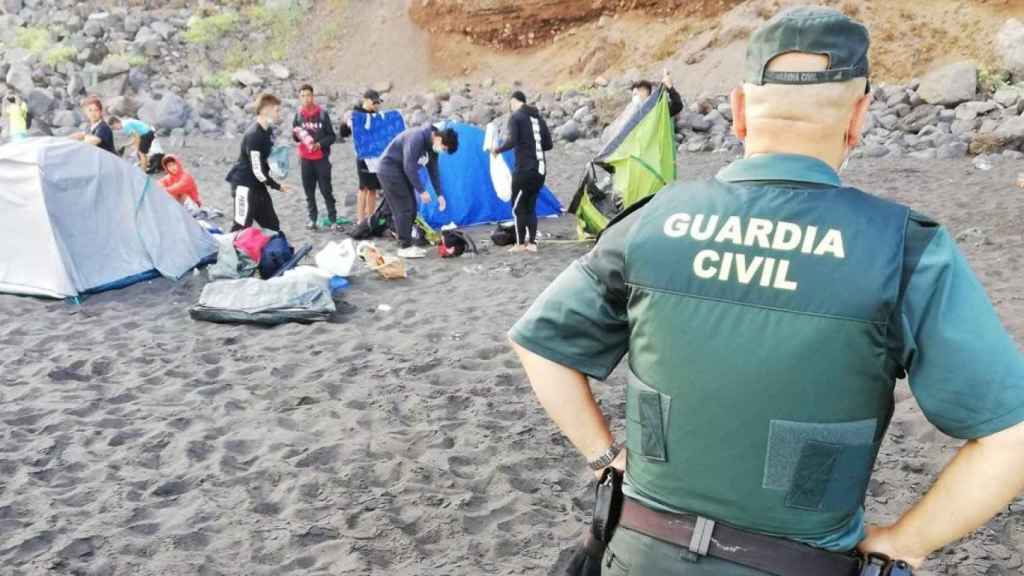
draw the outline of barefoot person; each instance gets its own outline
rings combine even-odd
[[[802,7],[783,11],[752,35],[747,54],[745,84],[732,93],[735,134],[745,142],[746,155],[706,181],[673,184],[608,227],[592,252],[563,272],[510,333],[541,404],[598,474],[606,467],[626,471],[621,514],[599,561],[605,575],[857,575],[864,560],[879,574],[913,565],[985,524],[1024,490],[1024,358],[1002,325],[985,292],[946,228],[906,207],[842,184],[838,171],[859,140],[869,106],[868,30],[834,9]],[[943,432],[966,442],[920,502],[889,527],[865,527],[864,496],[894,408],[894,386],[905,374],[924,415]],[[628,352],[625,449],[620,448],[589,388],[587,376],[605,379]]]
[[[426,251],[413,245],[412,232],[418,210],[417,197],[426,205],[433,201],[420,177],[420,167],[425,165],[437,195],[439,207],[443,212],[446,208],[446,202],[438,175],[437,166],[438,154],[445,153],[454,154],[458,148],[458,135],[453,129],[441,129],[430,124],[408,129],[396,137],[389,145],[382,157],[378,173],[385,197],[392,211],[395,230],[400,244],[398,255],[404,258],[424,258]]]
[[[537,233],[538,221],[536,213],[537,200],[544,185],[547,171],[545,153],[554,147],[547,124],[536,108],[526,104],[526,96],[520,91],[515,91],[510,96],[509,103],[511,114],[508,123],[507,138],[501,146],[492,150],[492,154],[500,154],[510,150],[515,150],[516,159],[512,177],[512,201],[515,224],[516,242],[510,252],[537,251]]]
[[[103,118],[103,104],[98,96],[87,96],[81,103],[81,107],[91,126],[87,132],[80,132],[70,135],[71,139],[78,140],[88,144],[96,146],[115,155],[113,131]]]
[[[318,226],[318,212],[316,192],[318,186],[324,199],[328,222],[324,228],[338,231],[337,207],[331,177],[332,166],[330,160],[331,146],[336,142],[336,135],[327,111],[316,104],[313,87],[307,83],[300,88],[301,105],[293,120],[293,138],[298,144],[298,152],[300,159],[302,181],[306,199],[308,216],[307,229],[315,230]]]
[[[357,223],[361,224],[372,216],[377,207],[378,193],[381,189],[380,181],[375,171],[370,167],[365,159],[356,158],[357,173],[359,181],[359,189],[357,197]],[[364,93],[361,105],[355,107],[354,111],[369,114],[374,114],[378,112],[382,100],[380,93],[371,89]]]
[[[231,187],[234,200],[234,221],[232,231],[242,229],[257,224],[264,229],[280,231],[280,224],[268,188],[287,193],[288,187],[275,181],[270,174],[269,158],[273,148],[273,139],[271,127],[279,121],[280,111],[280,100],[272,94],[263,94],[258,97],[256,104],[256,120],[243,137],[239,157],[226,178]]]

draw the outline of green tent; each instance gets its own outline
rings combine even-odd
[[[580,238],[593,237],[600,233],[614,216],[638,201],[652,195],[676,178],[676,148],[672,118],[669,113],[668,94],[664,89],[660,89],[640,105],[629,107],[605,133],[610,136],[602,150],[590,163],[569,209],[577,218]],[[599,185],[596,167],[600,167],[611,174],[611,186],[603,188]]]

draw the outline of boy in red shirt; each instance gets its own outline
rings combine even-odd
[[[160,180],[160,183],[172,197],[180,203],[184,204],[186,199],[190,199],[195,203],[197,207],[201,206],[201,202],[199,198],[197,185],[192,175],[186,171],[184,167],[178,158],[172,155],[166,155],[161,163],[168,175],[164,178]]]
[[[293,138],[297,142],[300,159],[302,180],[307,202],[308,218],[307,228],[313,230],[318,228],[318,211],[316,197],[316,190],[318,185],[326,203],[328,222],[325,227],[336,231],[339,225],[335,200],[331,179],[331,163],[329,158],[331,145],[335,143],[336,137],[329,115],[325,110],[316,104],[313,87],[307,84],[300,88],[301,106],[293,121]]]

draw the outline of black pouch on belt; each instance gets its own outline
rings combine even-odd
[[[594,508],[592,524],[585,537],[585,541],[577,547],[565,572],[566,576],[600,576],[602,559],[606,548],[611,539],[621,514],[623,498],[622,487],[622,473],[615,468],[606,468],[596,487]]]

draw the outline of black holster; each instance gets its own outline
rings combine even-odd
[[[570,562],[565,572],[566,576],[600,576],[602,560],[607,546],[618,524],[621,513],[623,500],[622,485],[622,473],[614,468],[607,468],[595,489],[595,499],[592,523],[583,540],[575,549]]]
[[[878,555],[872,555],[865,558],[861,568],[860,576],[913,576],[912,568],[907,563],[896,560],[892,560],[886,557]]]

